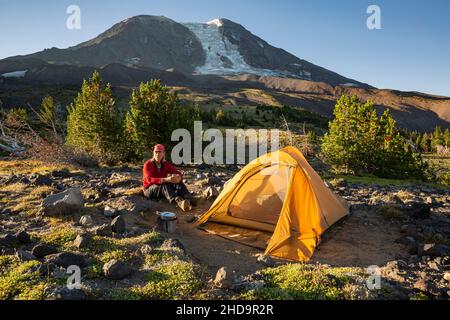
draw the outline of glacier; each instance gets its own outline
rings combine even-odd
[[[297,74],[288,71],[257,68],[250,66],[241,55],[237,46],[229,41],[225,35],[221,32],[222,23],[220,19],[215,19],[207,23],[183,23],[187,28],[195,34],[201,43],[206,55],[206,60],[204,65],[196,68],[195,73],[199,74],[216,75],[228,75],[251,74],[262,76],[287,77],[292,77],[302,79],[310,79],[310,74],[301,71]],[[261,42],[259,46],[264,46]]]
[[[6,73],[1,74],[0,76],[6,78],[21,78],[25,77],[26,74],[28,70],[25,70],[21,71],[17,71]]]

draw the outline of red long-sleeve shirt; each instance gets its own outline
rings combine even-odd
[[[143,189],[145,190],[152,185],[159,184],[157,185],[163,184],[163,179],[168,177],[169,174],[174,174],[182,176],[181,172],[176,169],[173,165],[166,161],[162,161],[162,166],[160,170],[157,170],[156,163],[152,160],[148,160],[145,164],[143,168]]]

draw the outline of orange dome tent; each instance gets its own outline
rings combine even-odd
[[[297,261],[309,261],[320,241],[321,236],[329,227],[348,214],[349,208],[347,203],[328,189],[317,173],[313,169],[299,150],[293,147],[288,147],[281,150],[267,154],[251,162],[226,184],[223,191],[213,204],[209,211],[200,218],[197,225],[210,232],[232,239],[265,249],[265,254],[281,258]]]

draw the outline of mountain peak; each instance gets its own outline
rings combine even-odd
[[[216,25],[217,27],[221,27],[223,26],[223,22],[222,20],[224,19],[220,18],[217,18],[212,20],[206,23],[209,25]]]
[[[218,27],[224,27],[227,25],[241,26],[242,27],[241,25],[229,19],[225,18],[217,18],[212,20],[206,23],[209,25],[214,25]]]
[[[175,69],[187,75],[196,74],[206,74],[223,76],[249,74],[260,76],[280,77],[324,82],[332,85],[349,84],[356,86],[369,87],[359,82],[352,80],[310,63],[295,56],[282,49],[274,47],[239,24],[228,19],[218,17],[206,23],[179,23],[164,16],[148,15],[137,15],[118,22],[95,38],[66,49],[57,49],[45,50],[21,58],[35,58],[54,64],[97,67],[101,67],[116,63],[135,68],[149,68],[162,70]]]
[[[126,19],[121,22],[121,23],[138,22],[157,21],[170,21],[175,22],[169,18],[165,17],[167,16],[146,15],[136,15],[138,16],[133,16]]]

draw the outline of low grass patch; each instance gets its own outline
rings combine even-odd
[[[265,282],[265,286],[261,288],[240,293],[235,298],[239,299],[258,300],[331,300],[354,299],[354,290],[351,285],[352,278],[364,274],[359,269],[349,268],[326,268],[304,264],[289,264],[278,267],[265,269],[260,272]]]
[[[152,251],[151,253],[146,255],[144,259],[144,268],[149,269],[163,264],[172,263],[180,260],[180,256],[183,256],[183,251],[178,248],[160,248]]]
[[[396,195],[404,202],[406,202],[412,200],[414,197],[414,195],[406,190],[400,190]]]
[[[145,275],[147,283],[142,286],[136,286],[129,288],[115,288],[106,293],[107,299],[120,300],[169,300],[190,299],[198,293],[201,288],[202,284],[200,277],[201,272],[200,267],[192,263],[178,260],[172,260],[165,256],[158,256],[162,259],[162,263],[155,266],[149,271]],[[149,263],[153,263],[155,256],[151,256]]]
[[[144,259],[144,268],[150,268],[156,266],[154,265],[162,264],[175,261],[178,260],[177,257],[169,253],[162,250],[157,250],[150,254],[147,254]]]
[[[0,175],[21,174],[27,174],[47,172],[58,170],[67,169],[72,170],[76,170],[76,168],[65,165],[53,164],[49,164],[41,161],[35,160],[0,160]]]
[[[162,237],[157,231],[153,230],[151,231],[136,237],[125,238],[121,239],[115,239],[107,237],[98,236],[94,236],[90,245],[87,249],[89,252],[98,253],[123,249],[127,247],[142,245],[147,244],[153,244],[158,242],[162,240]]]
[[[31,216],[37,214],[39,210],[39,207],[42,201],[42,196],[50,194],[54,190],[53,187],[48,186],[34,187],[26,184],[20,183],[14,183],[0,187],[0,202],[6,209],[10,209],[14,212],[23,212]]]
[[[134,238],[115,239],[106,237],[94,236],[89,247],[81,250],[95,255],[90,265],[87,269],[87,277],[92,279],[97,278],[102,276],[102,271],[103,265],[113,259],[128,261],[134,258],[134,253],[137,247],[146,244],[153,244],[160,241],[162,239],[160,234],[154,230]]]
[[[32,272],[32,268],[37,266],[40,262],[36,261],[31,261],[22,263],[16,258],[12,256],[2,256],[0,259],[0,300],[10,300],[14,299],[23,300],[41,300],[45,299],[45,290],[49,284],[47,281],[42,280],[37,272]]]
[[[183,261],[177,261],[161,265],[155,268],[151,271],[147,273],[146,278],[148,282],[145,286],[137,288],[133,288],[132,292],[140,295],[142,299],[174,300],[179,299],[189,299],[201,286],[201,282],[198,276],[199,270],[197,265]]]
[[[406,217],[403,212],[399,209],[397,205],[391,204],[384,204],[379,208],[377,209],[377,213],[379,213],[384,219],[392,221],[402,221],[406,220]]]
[[[353,183],[369,185],[374,185],[376,184],[382,186],[387,186],[391,185],[396,186],[407,186],[412,185],[423,184],[423,182],[416,180],[392,179],[380,178],[373,175],[351,176],[353,175],[337,175],[337,178],[343,179],[349,183]]]
[[[421,293],[416,293],[415,295],[410,298],[410,300],[418,301],[419,300],[430,300],[430,297],[425,294],[420,292]]]
[[[380,178],[373,175],[366,175],[356,176],[350,175],[338,174],[335,178],[340,178],[345,180],[346,182],[351,183],[361,184],[368,185],[391,186],[395,186],[404,187],[421,185],[429,188],[436,189],[447,189],[450,187],[440,180],[437,182],[425,182],[420,180],[414,179],[394,179]]]
[[[37,235],[40,239],[40,241],[49,244],[59,247],[68,248],[71,246],[78,234],[76,230],[70,225],[55,225],[54,227],[50,228],[50,230],[43,234]]]

